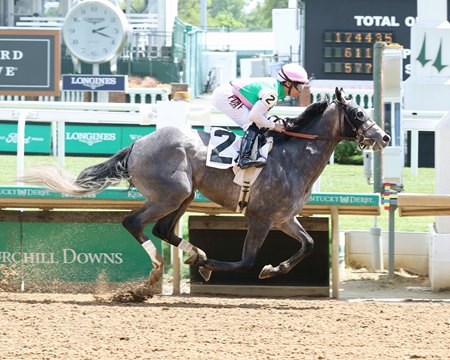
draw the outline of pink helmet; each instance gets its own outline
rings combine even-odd
[[[308,75],[306,71],[303,67],[298,64],[294,63],[289,63],[282,66],[278,73],[277,78],[280,82],[289,81],[293,83],[308,84]]]

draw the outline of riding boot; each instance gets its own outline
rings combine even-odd
[[[242,139],[239,156],[239,160],[238,165],[241,169],[246,169],[253,166],[262,167],[266,165],[266,160],[261,157],[258,159],[252,159],[252,152],[255,141],[259,133],[250,127],[245,133]]]
[[[261,155],[260,151],[263,146],[267,143],[265,136],[259,133],[257,137],[257,146],[256,157],[258,164],[254,165],[258,168],[266,166],[267,162],[267,158]]]

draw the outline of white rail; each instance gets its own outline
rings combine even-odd
[[[167,101],[171,90],[164,88],[127,88],[126,93],[130,98],[130,103],[139,103],[143,104],[146,103],[146,98],[149,97],[151,104],[156,104],[158,96],[161,96],[161,101]]]
[[[52,122],[52,134],[53,154],[58,156],[58,160],[63,166],[65,155],[65,123],[69,122],[84,123],[109,124],[147,124],[155,123],[156,117],[156,104],[120,103],[63,102],[19,101],[2,101],[0,104],[0,119],[4,121],[14,121],[18,123],[17,144],[17,157],[18,155],[17,171],[19,175],[23,172],[24,145],[25,133],[25,125],[27,121],[36,122]],[[192,119],[192,122],[201,123],[208,126],[210,122],[210,112],[203,109],[192,109],[189,115]]]
[[[360,106],[365,109],[373,109],[373,89],[345,89],[346,95],[351,97]],[[335,92],[335,88],[314,87],[310,87],[310,91],[312,98],[312,102],[315,102],[321,99],[324,99],[327,95],[331,99],[333,99]]]
[[[133,104],[83,103],[62,102],[16,101],[5,101],[0,103],[0,119],[8,121],[17,121],[18,125],[17,140],[17,174],[19,177],[23,174],[24,162],[24,158],[25,126],[27,121],[42,122],[52,122],[52,136],[53,152],[57,157],[61,165],[64,165],[65,151],[65,122],[103,123],[139,124],[149,117],[153,112],[150,105]]]
[[[168,100],[171,92],[169,88],[127,88],[124,93],[129,96],[129,103],[138,103],[142,104],[150,102],[151,104],[155,104],[158,100],[159,96],[163,102],[164,101]],[[60,97],[50,96],[39,96],[38,98],[39,102],[83,102],[86,91],[61,91]],[[0,101],[17,101],[21,102],[27,100],[25,95],[18,96],[0,95]],[[106,99],[108,98],[108,94],[106,92]]]
[[[65,17],[49,17],[21,16],[14,26],[20,27],[31,28],[55,28],[57,29],[62,28],[64,21]],[[158,14],[152,14],[126,14],[129,23],[132,28],[140,30],[145,29],[157,30],[158,26]]]

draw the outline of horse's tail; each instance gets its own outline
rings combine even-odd
[[[57,166],[39,166],[29,171],[24,177],[18,180],[28,183],[43,185],[53,191],[79,196],[98,193],[110,185],[116,184],[120,182],[124,179],[130,181],[130,177],[128,173],[128,159],[134,145],[132,144],[117,153],[105,162],[91,166],[81,171],[76,179],[70,174],[63,169]]]

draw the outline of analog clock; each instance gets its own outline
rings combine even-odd
[[[125,45],[127,41],[128,33],[128,24],[126,16],[121,9],[107,0],[84,0],[79,2],[70,9],[64,21],[63,28],[63,37],[66,45],[72,56],[86,63],[98,64],[107,62],[118,56]]]

